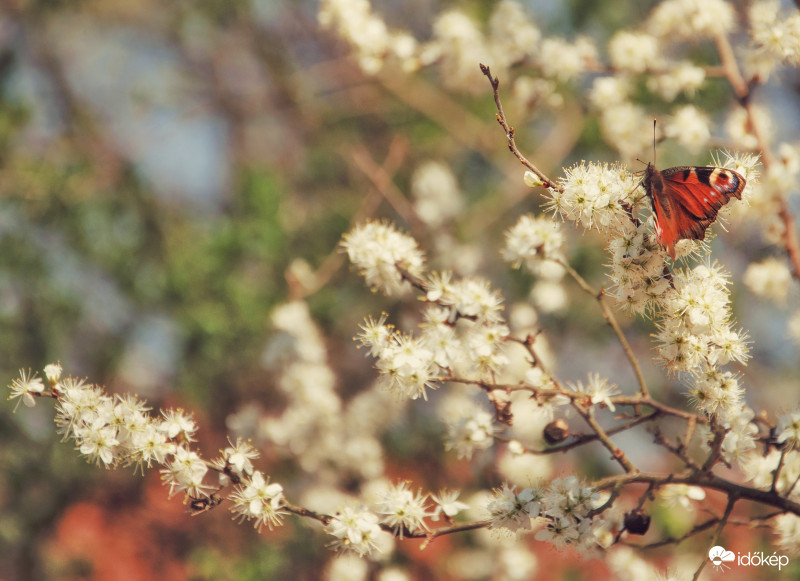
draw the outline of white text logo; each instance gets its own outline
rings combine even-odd
[[[720,569],[730,568],[733,562],[740,566],[768,566],[777,567],[779,571],[790,562],[788,556],[776,554],[766,555],[762,552],[747,553],[743,554],[730,551],[721,546],[714,546],[708,551],[709,558],[715,568]]]

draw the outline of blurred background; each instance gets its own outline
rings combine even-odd
[[[523,212],[537,211],[542,201],[521,183],[521,167],[507,151],[486,80],[480,77],[452,88],[432,69],[409,75],[388,68],[365,75],[343,41],[318,25],[318,3],[304,0],[201,0],[196,2],[9,0],[0,10],[0,375],[7,384],[20,370],[60,361],[68,374],[87,378],[117,393],[137,393],[155,407],[179,406],[193,413],[201,428],[199,445],[209,458],[225,445],[233,420],[244,422],[242,410],[278,415],[284,404],[268,361],[272,308],[291,299],[304,299],[321,330],[341,399],[349,400],[372,383],[375,373],[351,340],[364,316],[387,310],[396,322],[415,309],[413,297],[402,304],[369,292],[336,249],[342,234],[360,219],[386,216],[417,237],[434,267],[487,276],[504,292],[508,305],[534,303],[566,380],[585,378],[587,371],[599,371],[624,387],[633,381],[618,345],[610,340],[597,306],[567,284],[561,290],[543,286],[532,296],[533,275],[510,269],[498,259],[504,232]],[[156,474],[133,475],[131,470],[104,471],[82,463],[74,449],[55,434],[49,402],[16,412],[4,398],[0,406],[0,579],[319,579],[332,555],[320,530],[296,519],[270,533],[234,524],[223,509],[190,519],[179,499],[169,499]],[[617,160],[617,154],[602,141],[597,119],[573,98],[587,88],[579,83],[564,87],[564,103],[526,109],[508,99],[507,114],[517,128],[520,148],[551,178],[580,159]],[[490,488],[501,481],[443,452],[438,421],[416,405],[384,435],[390,473],[416,465],[415,483],[430,489],[461,483]],[[776,407],[775,394],[796,393],[796,346],[788,338],[781,306],[743,296],[736,288],[737,317],[753,336],[755,358],[747,370],[746,385],[771,384],[771,402],[752,394],[752,405]],[[656,2],[627,0],[550,2],[521,2],[547,34],[588,34],[601,45],[617,30],[640,23]],[[437,13],[456,7],[484,27],[495,3],[487,1],[375,1],[372,6],[387,22],[426,40]],[[422,167],[443,171],[458,200],[445,226],[419,221],[410,195]],[[685,400],[649,359],[651,323],[621,316],[655,391],[677,406]],[[603,248],[593,236],[574,235],[569,260],[593,285],[605,284]],[[461,539],[433,544],[422,557],[413,542],[394,558],[422,578],[462,578],[435,565],[437,548]],[[746,261],[765,252],[751,231],[736,234],[735,253],[714,252],[739,281]],[[786,114],[785,134],[797,130],[797,76],[776,93],[774,105]],[[281,483],[295,478],[299,469],[266,453],[263,468]],[[731,102],[723,81],[696,96],[712,111]],[[665,145],[659,166],[709,161],[683,158]],[[579,458],[590,475],[599,461],[589,453]],[[561,563],[575,576],[586,565]],[[425,474],[426,462],[440,468]]]

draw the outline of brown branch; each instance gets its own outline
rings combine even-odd
[[[665,448],[676,456],[688,467],[697,472],[701,471],[701,467],[689,457],[686,448],[681,445],[674,445],[657,427],[653,433],[656,444],[660,445]]]
[[[723,70],[737,97],[747,114],[749,127],[756,139],[757,145],[760,151],[765,169],[769,169],[774,159],[763,131],[755,115],[752,100],[752,87],[758,83],[757,78],[748,83],[744,80],[737,62],[731,45],[726,35],[718,34],[715,39]],[[779,207],[778,214],[785,228],[784,244],[790,262],[793,268],[793,275],[795,279],[800,280],[800,238],[795,227],[795,220],[784,197],[776,196]]]
[[[290,299],[303,299],[314,294],[327,284],[344,263],[344,255],[336,247],[308,277],[300,277],[288,267],[284,274],[289,290]],[[389,146],[389,150],[382,166],[384,173],[391,179],[407,154],[407,140],[395,137]],[[384,197],[376,188],[364,197],[358,209],[353,215],[350,221],[350,228],[374,216]]]
[[[690,421],[704,423],[708,423],[708,419],[704,416],[678,409],[659,402],[653,399],[649,396],[645,397],[636,395],[638,396],[616,396],[611,398],[612,403],[616,405],[628,405],[633,406],[644,405],[660,411],[666,414],[681,418]]]
[[[608,449],[611,454],[613,459],[617,461],[627,473],[636,473],[638,470],[627,457],[622,449],[615,445],[611,440],[608,433],[603,429],[597,421],[594,416],[592,407],[586,408],[574,398],[571,403],[573,408],[582,416],[596,434],[599,441]]]
[[[777,484],[780,477],[780,474],[784,465],[784,462],[787,451],[784,447],[781,451],[778,465],[775,470],[770,488],[771,492],[777,492]],[[788,498],[789,494],[786,495]]]
[[[795,225],[795,221],[794,217],[788,208],[788,205],[785,199],[781,198],[780,201],[779,216],[784,226],[785,232],[784,244],[790,261],[792,265],[794,278],[800,280],[800,240]]]
[[[382,167],[375,162],[367,148],[360,144],[351,148],[351,157],[356,167],[368,178],[375,188],[400,216],[408,223],[412,230],[419,232],[424,229],[411,204],[408,200],[392,181],[391,175]]]
[[[558,262],[578,284],[582,290],[596,299],[600,306],[606,323],[611,327],[622,347],[624,352],[632,367],[640,388],[640,394],[644,397],[649,397],[649,391],[639,363],[616,318],[604,299],[605,289],[598,291],[591,287],[581,275],[571,267],[566,260],[558,260]]]
[[[316,520],[327,526],[334,517],[330,515],[323,514],[301,507],[292,505],[284,500],[284,501],[280,507],[295,515]]]
[[[595,441],[598,439],[597,434],[572,434],[571,436],[576,439],[568,444],[564,444],[543,450],[532,450],[528,448],[524,448],[526,452],[536,455],[546,455],[564,452]],[[606,434],[610,436],[623,432],[646,422],[654,420],[662,415],[659,411],[654,412],[643,416],[640,416],[630,421],[606,430]],[[495,436],[496,439],[503,439]]]
[[[449,375],[439,378],[438,381],[460,383],[471,385],[476,385],[487,391],[502,389],[510,391],[529,391],[536,397],[550,397],[561,395],[572,400],[586,397],[586,394],[571,391],[561,387],[558,381],[547,370],[542,367],[543,371],[549,376],[556,386],[556,389],[548,388],[538,388],[523,384],[498,384],[483,380],[472,379]],[[709,423],[706,417],[672,407],[657,401],[648,396],[623,396],[610,396],[610,401],[616,406],[622,405],[635,407],[646,406],[658,411],[663,414],[694,422]]]
[[[726,34],[716,34],[715,41],[720,58],[723,71],[725,75],[732,87],[738,99],[743,103],[749,99],[750,91],[748,86],[741,73],[736,60],[733,49]]]
[[[675,537],[661,540],[644,545],[639,545],[631,543],[625,543],[638,549],[652,549],[674,544],[678,544],[689,538],[706,530],[712,527],[719,522],[719,518],[714,517],[697,525],[679,537]]]
[[[480,64],[481,71],[490,81],[493,91],[494,99],[497,110],[497,120],[504,130],[506,134],[509,149],[523,165],[535,174],[543,183],[544,187],[558,191],[562,191],[562,188],[543,173],[520,152],[516,145],[514,137],[515,132],[513,127],[508,124],[503,109],[499,93],[499,87],[500,83],[498,78],[492,76],[489,66]]]
[[[720,460],[722,447],[726,435],[728,431],[727,429],[717,423],[715,419],[712,419],[711,426],[714,437],[710,445],[711,449],[708,456],[701,469],[704,472],[710,473],[714,465]]]
[[[438,529],[422,535],[411,537],[414,538],[424,537],[425,540],[420,547],[420,550],[424,550],[434,539],[444,535],[473,530],[481,528],[485,528],[489,525],[489,521],[475,521],[477,522],[455,525],[450,527]]]
[[[631,473],[612,476],[601,479],[594,483],[594,487],[600,490],[636,483],[679,484],[689,484],[726,493],[730,496],[734,495],[739,499],[748,500],[776,508],[800,516],[800,503],[791,500],[774,492],[743,486],[713,474],[699,472],[685,471],[680,473]]]

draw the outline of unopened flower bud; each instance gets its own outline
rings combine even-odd
[[[62,373],[62,366],[58,363],[53,364],[49,364],[44,367],[44,372],[46,377],[51,384],[54,384],[59,381]]]
[[[523,180],[526,185],[531,188],[542,187],[544,183],[539,176],[529,170],[524,172]]]
[[[624,528],[632,534],[639,535],[644,535],[650,527],[651,517],[641,509],[639,508],[625,514],[624,519]]]
[[[567,423],[563,418],[559,418],[545,425],[543,434],[546,442],[551,445],[561,442],[569,436],[569,428]]]

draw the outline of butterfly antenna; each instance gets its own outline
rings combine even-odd
[[[655,167],[656,163],[656,119],[654,119],[654,123],[653,128],[654,126],[653,133],[654,138],[653,141],[653,147],[654,151],[653,158],[653,164]]]

